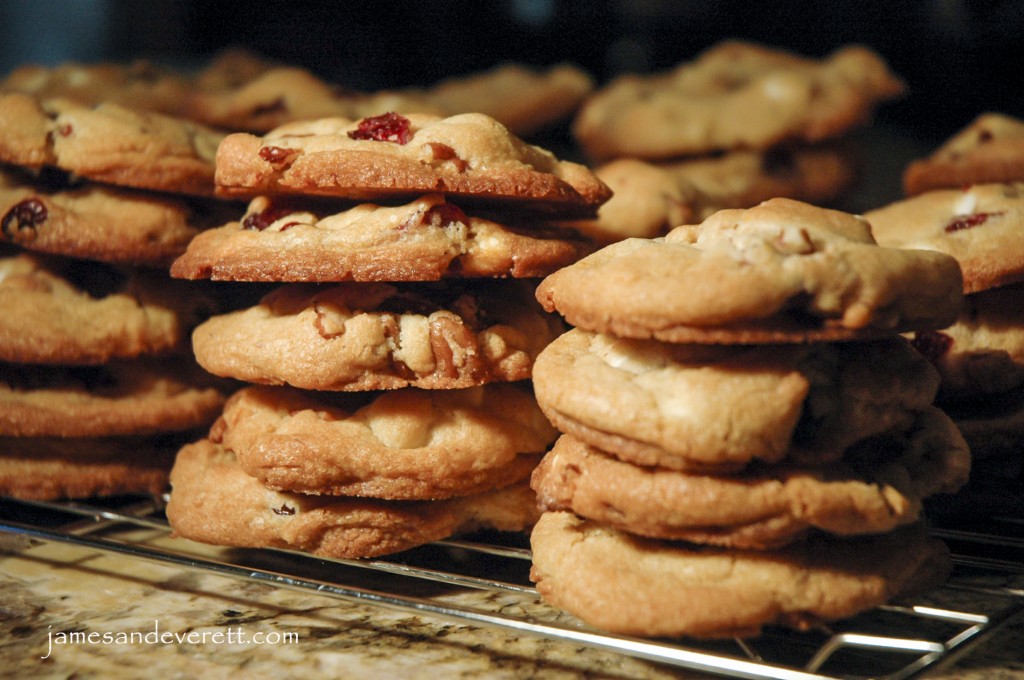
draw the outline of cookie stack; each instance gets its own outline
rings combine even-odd
[[[955,260],[940,253],[880,248],[864,219],[786,199],[773,199],[748,210],[722,210],[698,225],[679,227],[660,240],[632,239],[613,244],[546,278],[536,292],[545,308],[559,311],[575,328],[554,341],[535,361],[534,382],[540,407],[563,434],[531,478],[544,513],[532,533],[533,577],[542,596],[592,625],[626,635],[711,637],[753,635],[772,623],[801,628],[851,615],[912,589],[931,586],[944,579],[950,565],[944,545],[929,538],[920,521],[922,501],[933,494],[955,490],[966,481],[971,455],[952,421],[933,404],[939,380],[935,370],[898,332],[943,328],[956,318],[962,301],[960,273]]]
[[[957,322],[943,331],[919,332],[912,338],[915,346],[933,361],[942,378],[938,401],[959,426],[971,447],[975,463],[970,484],[959,494],[936,501],[934,510],[965,517],[996,512],[1021,513],[1024,490],[1024,338],[1024,248],[1020,236],[1024,223],[1024,122],[1004,115],[990,113],[981,115],[930,155],[910,164],[904,174],[904,187],[908,198],[867,213],[880,243],[895,247],[928,249],[947,253],[959,261],[964,277],[965,306]]]
[[[787,197],[822,205],[838,198],[855,181],[856,163],[848,133],[869,120],[878,104],[902,94],[905,86],[876,54],[861,46],[846,46],[819,61],[745,42],[725,41],[669,72],[647,76],[625,75],[613,81],[585,100],[573,124],[574,137],[593,163],[605,163],[595,171],[613,189],[615,196],[600,212],[597,220],[579,227],[607,243],[629,237],[656,237],[681,224],[694,224],[723,208],[746,208],[773,197]]]
[[[183,448],[174,467],[168,517],[177,534],[211,544],[286,547],[334,557],[357,558],[398,551],[480,526],[519,531],[533,524],[537,510],[527,478],[557,434],[536,405],[529,384],[534,357],[565,328],[535,302],[533,280],[571,263],[589,251],[589,243],[570,231],[544,226],[552,218],[592,214],[607,197],[607,188],[587,170],[522,142],[496,121],[479,113],[450,117],[391,113],[358,121],[327,119],[286,125],[262,137],[240,133],[226,137],[217,155],[217,185],[223,195],[253,197],[243,218],[199,235],[171,268],[173,276],[277,284],[256,306],[208,319],[192,335],[196,358],[211,373],[251,383],[233,396],[206,440]]]
[[[200,289],[170,280],[165,267],[208,222],[217,209],[212,197],[213,151],[221,135],[185,122],[114,105],[83,106],[70,100],[40,100],[24,94],[5,94],[0,101],[0,251],[0,492],[24,498],[50,499],[131,493],[164,493],[174,453],[196,428],[208,427],[224,404],[224,393],[193,361],[187,340],[192,328],[215,309],[215,301]]]

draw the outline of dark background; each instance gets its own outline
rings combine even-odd
[[[617,73],[662,70],[689,58],[723,38],[745,38],[819,57],[846,43],[859,42],[875,48],[910,85],[910,96],[881,110],[880,119],[926,139],[943,139],[983,111],[994,110],[1024,117],[1024,0],[763,0],[675,0],[446,0],[312,3],[289,0],[240,1],[236,0],[5,0],[0,5],[0,68],[4,73],[19,64],[145,58],[187,68],[200,65],[221,47],[243,45],[272,57],[307,67],[323,77],[357,89],[425,85],[447,76],[472,72],[509,60],[541,66],[568,60],[588,70],[602,83]]]

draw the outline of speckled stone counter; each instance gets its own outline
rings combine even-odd
[[[687,678],[704,676],[587,647],[494,628],[474,628],[438,618],[403,613],[337,599],[74,546],[36,541],[0,532],[0,641],[3,677],[88,678],[190,678],[494,678]],[[1018,619],[994,633],[953,666],[927,676],[949,680],[1024,680],[1024,620]],[[474,606],[509,615],[525,614],[555,621],[568,619],[519,595],[436,586],[429,596],[450,605]],[[150,545],[173,545],[173,541],[154,531]],[[1002,581],[1016,588],[1024,587],[1024,577]],[[198,547],[200,555],[218,556],[217,549]],[[135,642],[125,641],[131,631],[136,633]],[[288,642],[286,635],[297,635],[297,642]]]

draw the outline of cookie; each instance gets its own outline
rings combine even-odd
[[[178,278],[259,281],[427,281],[450,277],[543,277],[593,251],[593,244],[574,230],[544,225],[508,225],[469,215],[439,194],[430,194],[398,207],[365,203],[344,209],[295,203],[281,198],[255,197],[242,219],[203,233],[189,244],[188,251],[172,264],[171,273]]]
[[[951,255],[959,262],[963,275],[965,293],[972,293],[1024,280],[1024,253],[1021,248],[1019,235],[1024,221],[1024,182],[1002,184],[978,184],[955,189],[930,191],[865,213],[877,241],[884,246],[938,251]]]
[[[1018,182],[1024,181],[1024,121],[1004,114],[990,112],[982,114],[925,158],[914,160],[906,168],[903,175],[904,192],[910,196],[937,189],[959,188],[971,184]]]
[[[530,136],[571,116],[580,104],[594,89],[595,83],[590,74],[571,64],[558,64],[539,71],[521,64],[506,63],[484,71],[447,79],[428,88],[426,93],[430,100],[449,115],[475,112],[487,115],[497,120],[518,136]]]
[[[51,258],[29,253],[0,253],[0,362],[86,365],[103,363],[112,358],[125,358],[184,350],[193,327],[216,309],[210,298],[192,284],[172,280],[160,271],[124,271],[108,265],[66,258]]]
[[[482,114],[462,114],[445,118],[424,114],[389,114],[352,121],[341,117],[283,125],[262,137],[240,133],[227,136],[218,149],[216,179],[220,195],[249,197],[266,193],[318,195],[365,201],[411,199],[429,192],[502,204],[521,210],[568,217],[590,217],[610,195],[610,191],[589,169],[579,164],[557,159],[551,152],[523,142],[494,119]]]
[[[534,367],[533,381],[539,406],[559,430],[632,463],[680,470],[734,472],[755,461],[772,464],[786,459],[815,464],[837,460],[856,442],[881,433],[909,428],[919,412],[933,404],[939,377],[927,361],[900,337],[878,342],[768,346],[716,346],[676,345],[625,339],[574,329],[555,340],[539,355]]]
[[[888,449],[882,462],[847,460],[824,468],[783,465],[759,467],[741,476],[707,475],[628,464],[564,434],[532,474],[531,483],[543,511],[567,511],[626,532],[655,538],[747,549],[771,549],[792,543],[813,529],[839,535],[879,534],[919,520],[923,500],[938,493],[954,493],[966,483],[970,468],[970,451],[951,420],[937,408],[921,413],[916,429],[905,438],[886,438],[883,445]]]
[[[184,447],[178,454],[171,475],[172,490],[166,512],[173,531],[178,536],[210,544],[243,547],[296,549],[327,557],[349,559],[371,557],[401,551],[458,534],[489,527],[503,531],[521,531],[533,525],[537,515],[535,499],[526,481],[486,494],[441,501],[415,501],[407,502],[305,495],[270,490],[242,471],[232,453],[206,439]]]
[[[1024,297],[1024,283],[991,289],[965,296],[964,309],[956,323],[940,331],[917,332],[913,336],[913,345],[934,364],[940,373],[941,383],[938,398],[944,404],[963,402],[1009,391],[1024,385],[1024,308],[1020,305]]]
[[[773,197],[787,197],[819,205],[835,200],[855,179],[855,164],[849,149],[834,145],[782,147],[765,151],[743,150],[730,152],[721,156],[655,164],[632,158],[617,159],[597,168],[594,173],[613,190],[613,197],[599,208],[597,220],[573,223],[580,231],[602,242],[611,242],[631,237],[652,238],[662,236],[675,227],[703,220],[719,210],[729,208],[748,208]]]
[[[165,268],[184,251],[189,242],[204,229],[223,223],[223,213],[216,204],[90,184],[73,183],[62,177],[37,177],[8,168],[0,168],[0,239],[34,251],[113,263]]]
[[[698,225],[678,227],[660,240],[631,239],[614,243],[545,278],[536,293],[546,310],[558,310],[571,325],[627,337],[654,338],[669,342],[746,343],[852,339],[945,327],[954,321],[962,304],[960,269],[954,259],[942,253],[878,247],[868,222],[856,216],[788,199],[772,199],[748,210],[722,210]]]
[[[112,496],[126,494],[162,494],[167,490],[169,475],[177,449],[182,445],[181,436],[150,438],[120,437],[98,438],[28,437],[5,437],[0,437],[0,494],[30,500],[52,500]]]
[[[104,102],[115,102],[126,107],[160,112],[173,115],[177,114],[190,87],[189,79],[176,71],[144,60],[136,60],[129,63],[84,63],[66,62],[51,67],[33,64],[17,67],[0,82],[0,92],[18,92],[44,99],[60,98],[73,100],[85,105],[95,105]]]
[[[404,287],[387,284],[342,284],[326,287],[291,283],[272,291],[255,307],[212,317],[196,328],[191,339],[198,363],[213,374],[259,384],[286,384],[306,389],[352,391],[392,389],[408,386],[430,389],[466,388],[491,382],[529,379],[535,356],[564,329],[558,319],[543,312],[532,298],[532,286],[503,282],[478,282],[471,287],[452,285]]]
[[[357,496],[406,500],[436,499],[468,495],[503,486],[528,476],[557,434],[539,411],[528,388],[513,384],[496,384],[481,388],[449,391],[404,390],[333,397],[284,388],[248,387],[236,393],[225,407],[223,417],[209,435],[235,453],[242,468],[271,488],[314,494]]]
[[[9,436],[44,437],[93,437],[127,435],[137,436],[192,429],[209,426],[219,414],[225,400],[223,393],[208,382],[194,364],[182,359],[161,362],[140,360],[115,362],[93,367],[71,367],[0,364],[0,431]]]
[[[441,114],[442,110],[424,94],[413,91],[384,91],[373,93],[358,93],[325,81],[303,68],[283,65],[269,66],[246,80],[229,81],[216,76],[224,71],[223,65],[211,65],[211,70],[199,75],[199,87],[192,91],[185,101],[184,116],[217,128],[263,134],[288,123],[332,117],[356,118],[383,114],[389,111]]]
[[[754,637],[770,624],[802,629],[854,615],[903,595],[940,585],[952,570],[948,550],[940,540],[930,538],[920,525],[876,536],[840,539],[821,537],[774,551],[747,551],[690,546],[632,536],[564,512],[544,513],[534,528],[531,539],[533,554],[531,576],[543,598],[595,627],[618,634],[645,636],[683,636],[703,638]]]
[[[587,155],[596,161],[620,157],[662,159],[740,149],[767,149],[789,141],[816,142],[841,136],[853,128],[869,121],[877,106],[903,93],[905,86],[877,54],[862,46],[844,46],[823,59],[812,59],[746,42],[724,41],[668,72],[647,76],[631,74],[617,78],[586,100],[573,123],[573,134]]]
[[[56,167],[75,175],[104,183],[163,192],[208,196],[214,194],[214,158],[223,134],[189,121],[151,112],[132,109],[110,102],[87,105],[64,99],[39,100],[20,93],[0,94],[0,121],[5,133],[0,139],[0,162],[32,168]]]

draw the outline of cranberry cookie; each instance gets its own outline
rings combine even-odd
[[[506,485],[528,476],[557,434],[540,412],[527,388],[512,384],[496,384],[481,388],[442,391],[406,390],[348,395],[317,395],[287,388],[249,387],[234,394],[210,436],[235,453],[242,468],[271,488],[316,494],[361,496],[405,500],[436,499],[473,494]]]
[[[377,556],[409,549],[426,543],[483,528],[511,531],[525,531],[537,520],[536,500],[525,481],[489,493],[440,501],[396,501],[304,495],[270,490],[242,471],[231,452],[206,439],[186,446],[179,452],[171,474],[172,491],[166,513],[175,535],[201,542],[226,546],[284,548],[304,551],[327,557],[351,559]]]
[[[783,546],[805,536],[811,528],[839,535],[878,534],[920,520],[922,500],[938,493],[954,493],[967,482],[972,454],[951,420],[940,409],[932,408],[919,416],[915,429],[905,436],[882,437],[841,462],[826,467],[764,466],[740,476],[713,476],[625,463],[564,434],[531,476],[542,511],[566,510],[620,530],[650,537],[745,549],[769,549]]]
[[[959,262],[963,275],[965,293],[972,293],[1024,280],[1024,250],[1021,246],[1020,234],[1024,224],[1024,182],[1000,184],[980,184],[954,189],[930,191],[865,213],[877,240],[882,245],[907,249],[924,249],[947,253]]]
[[[926,158],[913,161],[904,171],[903,180],[905,194],[914,195],[937,189],[959,188],[971,184],[1017,182],[1024,181],[1024,121],[997,113],[984,113]]]
[[[802,629],[849,616],[887,602],[910,591],[923,590],[943,583],[952,568],[947,547],[917,525],[882,535],[853,538],[821,537],[773,551],[748,551],[695,547],[633,536],[565,512],[543,513],[532,533],[533,564],[531,574],[543,599],[598,628],[625,635],[715,638],[757,635],[765,625],[779,625]]]
[[[100,364],[116,357],[123,358],[163,353],[184,349],[192,329],[216,309],[214,302],[194,286],[172,280],[160,271],[123,271],[105,264],[61,258],[49,258],[31,253],[7,254],[0,252],[0,361],[54,364]]]
[[[105,262],[164,268],[185,251],[186,246],[202,230],[224,222],[221,207],[211,203],[107,187],[96,184],[73,184],[61,177],[43,179],[9,169],[0,169],[0,239],[34,251]]]
[[[393,112],[356,121],[334,118],[286,124],[262,137],[240,133],[229,135],[218,149],[216,179],[220,195],[249,197],[266,193],[317,195],[358,200],[413,198],[430,192],[505,204],[523,210],[569,217],[592,217],[611,192],[587,167],[558,159],[546,150],[524,143],[496,120],[482,114],[462,114],[445,118],[424,114],[401,115]]]
[[[504,281],[480,281],[471,286],[430,284],[403,287],[387,284],[339,284],[328,288],[294,283],[274,290],[254,307],[210,318],[193,332],[193,349],[200,364],[213,374],[254,383],[287,384],[306,389],[356,391],[412,386],[430,389],[448,389],[474,386],[491,382],[529,379],[533,361],[542,348],[564,329],[559,319],[543,312],[532,298],[532,287]]]
[[[661,240],[630,239],[612,244],[545,278],[536,293],[544,308],[562,313],[571,325],[627,337],[654,338],[671,342],[735,343],[854,339],[948,326],[955,320],[962,304],[962,279],[956,260],[942,253],[881,247],[873,239],[869,222],[856,216],[787,199],[773,199],[747,210],[721,210],[699,225],[678,227]]]
[[[0,122],[5,132],[0,138],[0,161],[30,168],[56,167],[81,177],[105,183],[164,192],[208,196],[214,192],[214,158],[223,134],[188,121],[106,102],[91,106],[63,99],[39,100],[20,93],[0,94]]]
[[[190,243],[187,251],[172,265],[171,272],[175,277],[246,281],[431,281],[446,277],[542,277],[594,250],[591,242],[572,229],[541,225],[514,226],[470,216],[439,194],[431,194],[399,206],[364,204],[341,210],[279,198],[256,197],[241,220],[204,233]]]
[[[947,403],[963,402],[1008,391],[1024,385],[1024,307],[1021,303],[1024,298],[1024,283],[984,291],[965,296],[964,310],[957,322],[941,331],[917,332],[913,337],[913,345],[937,367],[942,379],[939,394],[940,401]]]
[[[791,141],[815,142],[836,137],[869,120],[878,104],[902,94],[905,87],[877,54],[861,46],[845,46],[819,61],[749,43],[729,41],[718,44],[670,72],[651,76],[627,75],[616,79],[588,99],[575,119],[573,132],[589,158],[600,160],[621,157],[660,159],[738,149],[767,149]]]
[[[678,345],[625,339],[574,329],[555,340],[542,352],[535,363],[533,380],[539,405],[558,429],[631,463],[683,470],[736,471],[754,461],[772,463],[787,459],[818,464],[839,459],[854,443],[878,434],[908,429],[921,411],[932,405],[939,382],[934,368],[902,338],[866,343],[763,346],[716,346]]]

